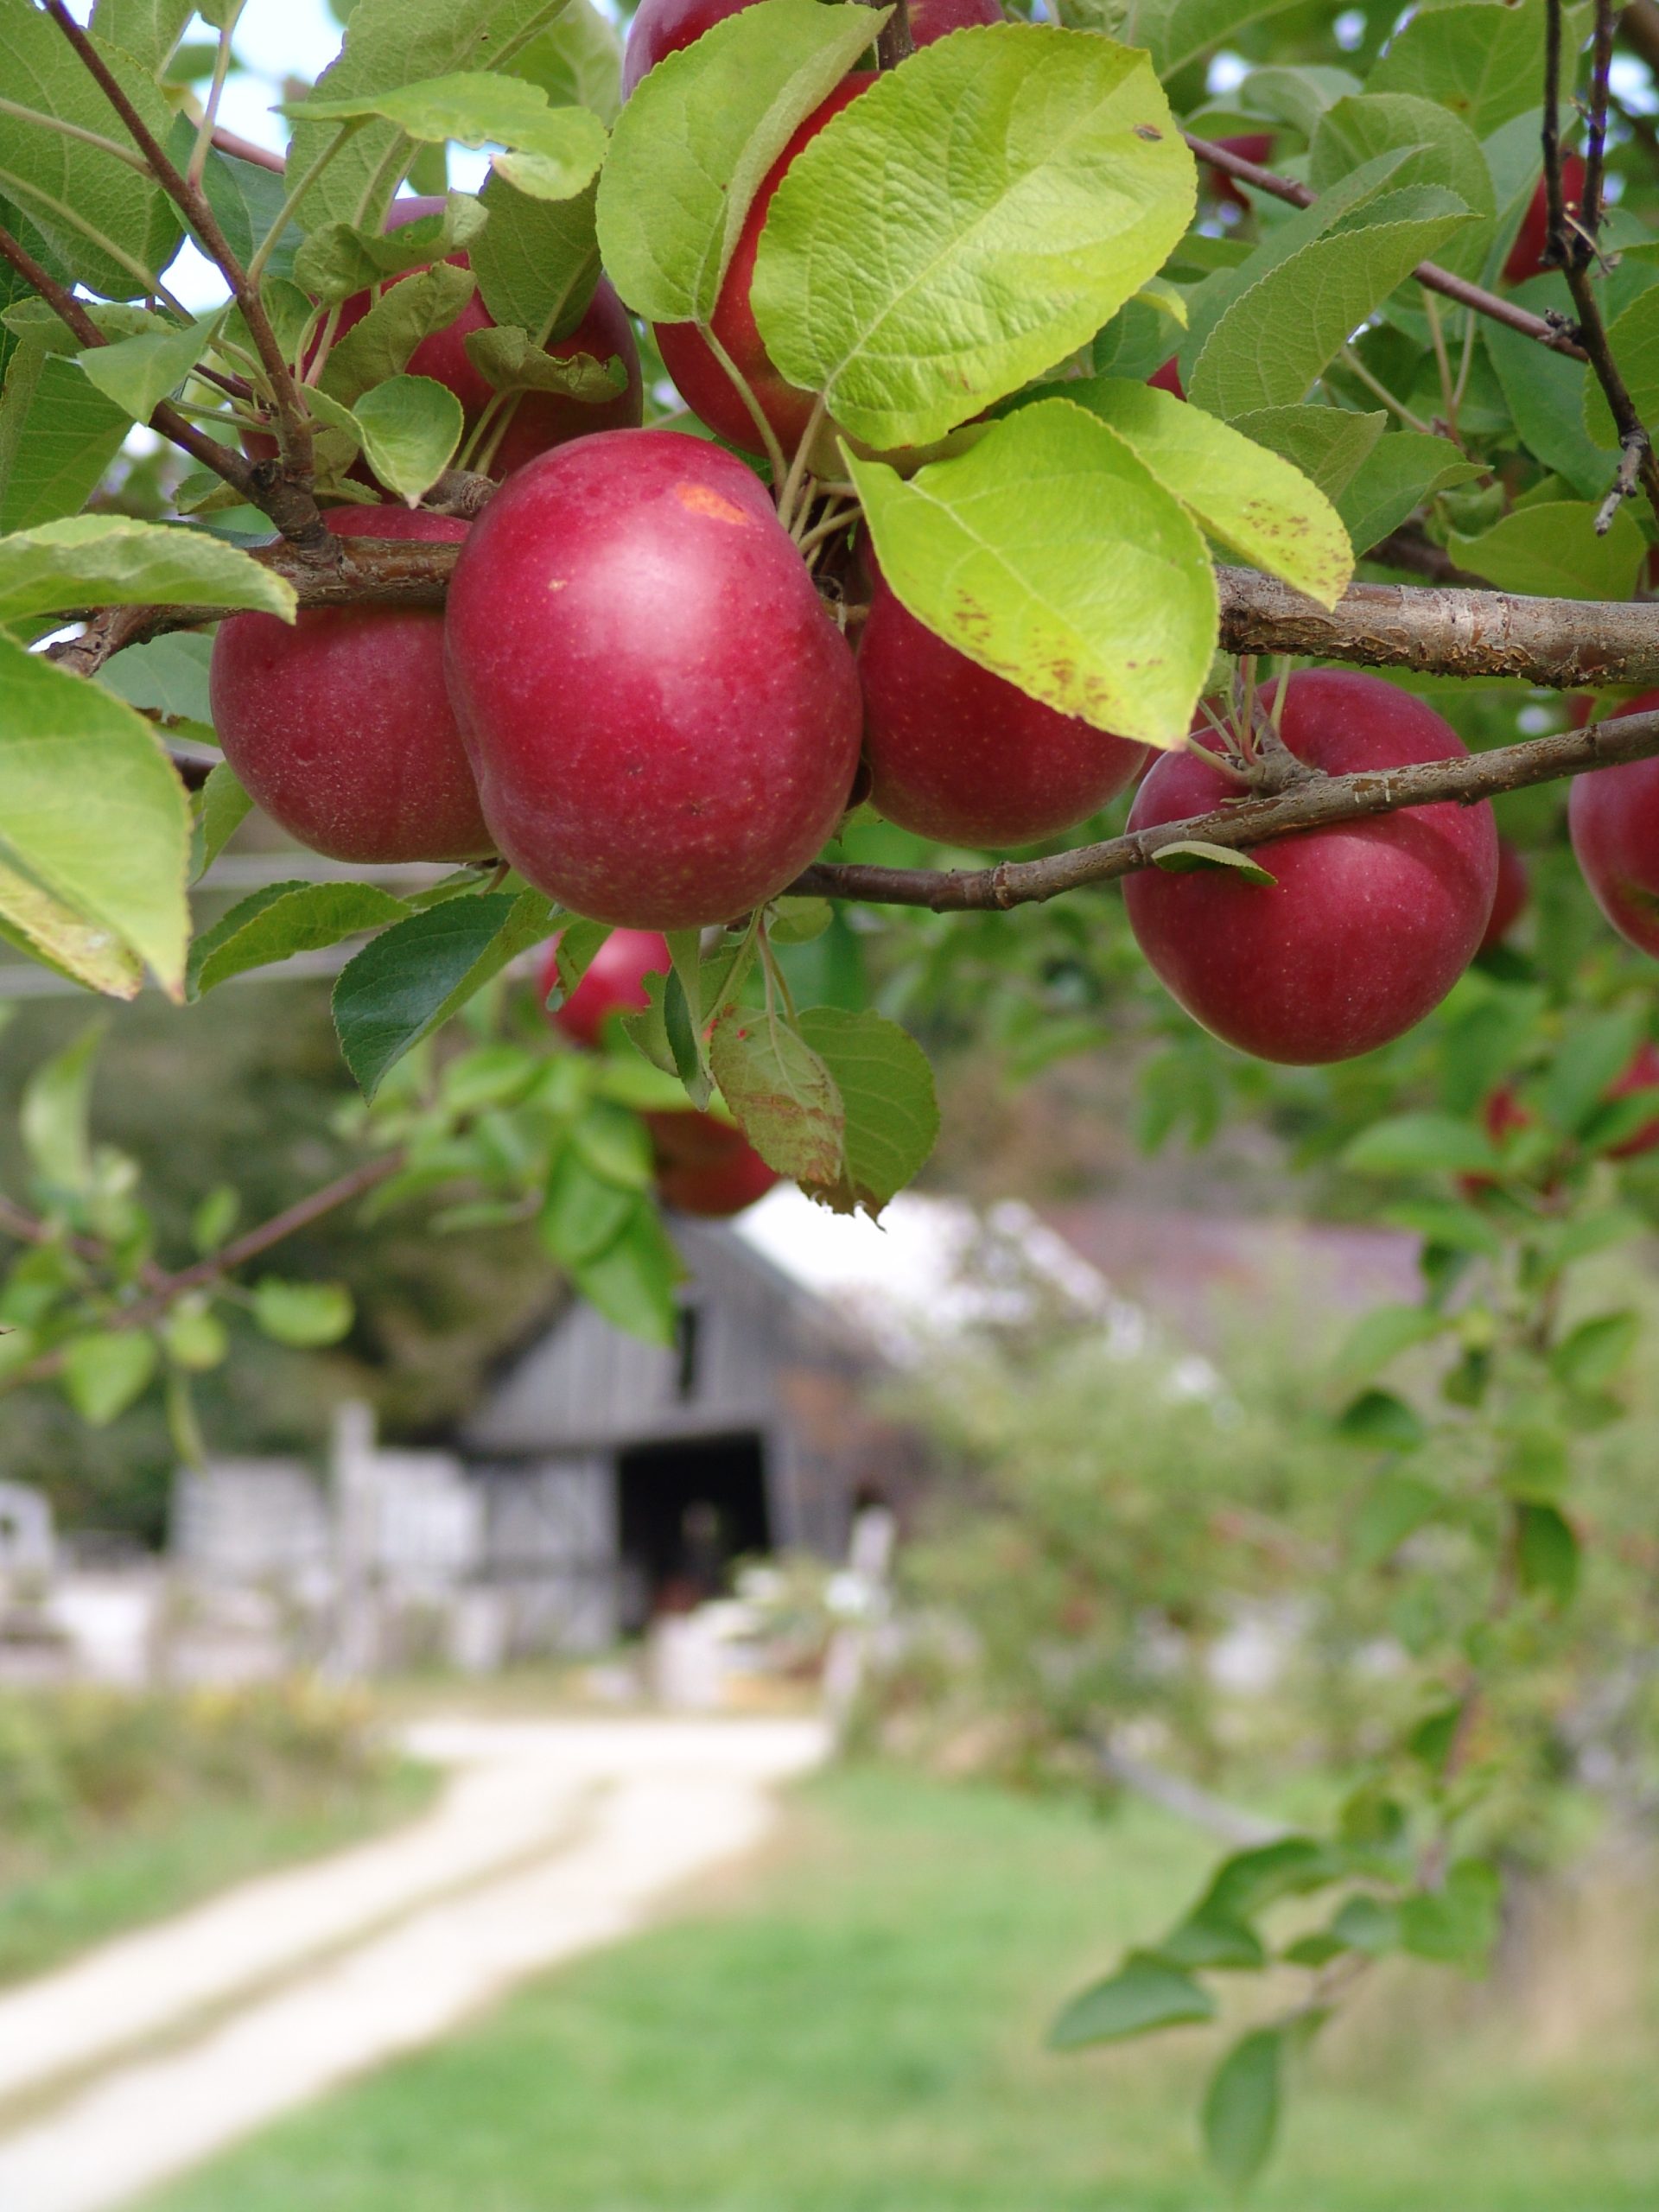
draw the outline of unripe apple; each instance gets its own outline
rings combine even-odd
[[[751,291],[760,235],[773,195],[795,157],[830,119],[877,79],[872,72],[849,74],[796,130],[760,185],[740,232],[710,322],[714,335],[749,386],[785,454],[791,454],[809,425],[816,395],[784,379],[767,353],[753,314]],[[682,397],[698,417],[728,442],[745,451],[760,453],[764,442],[742,396],[695,323],[653,325],[662,359]]]
[[[634,929],[666,930],[728,921],[778,893],[819,849],[844,810],[857,763],[862,709],[854,659],[756,477],[737,459],[705,442],[668,430],[601,432],[542,456],[512,478],[474,525],[453,578],[445,620],[449,683],[498,847],[531,882],[577,913]]]
[[[642,0],[629,29],[621,79],[622,95],[626,99],[643,77],[667,54],[690,45],[716,22],[741,11],[752,0]],[[1006,21],[997,0],[910,0],[909,18],[912,42],[920,48],[958,29]]]
[[[1445,996],[1473,956],[1487,924],[1497,880],[1497,836],[1490,806],[1442,803],[1292,835],[1255,851],[1276,882],[1259,887],[1224,867],[1176,874],[1149,868],[1126,879],[1125,899],[1135,934],[1156,974],[1186,1011],[1223,1040],[1263,1059],[1293,1065],[1330,1063],[1370,1051],[1408,1031]],[[1291,677],[1280,729],[1288,750],[1312,766],[1337,774],[1461,757],[1466,750],[1450,728],[1424,703],[1374,676],[1318,669]],[[1209,812],[1237,796],[1236,786],[1190,752],[1164,754],[1142,783],[1128,822],[1131,832]]]
[[[554,1026],[577,1045],[596,1049],[602,1044],[604,1025],[611,1014],[642,1011],[651,1003],[645,978],[652,975],[667,976],[672,965],[668,945],[659,932],[617,929],[605,939],[574,988],[549,1016]],[[557,937],[550,942],[540,965],[539,983],[543,1003],[557,983]]]
[[[1518,283],[1545,272],[1543,256],[1548,242],[1548,195],[1544,178],[1540,177],[1500,275],[1505,283]],[[1580,213],[1586,174],[1584,162],[1577,154],[1566,150],[1560,158],[1563,194],[1567,213],[1575,216]]]
[[[730,1217],[765,1195],[779,1179],[736,1127],[712,1115],[689,1109],[646,1111],[643,1117],[652,1139],[657,1192],[664,1203],[683,1213],[709,1218]]]
[[[477,858],[494,851],[444,680],[442,613],[436,610],[366,607],[302,611],[292,626],[264,613],[235,614],[219,626],[209,665],[213,717],[227,760],[245,789],[271,818],[304,845],[337,860],[370,863]],[[338,536],[458,542],[469,534],[466,522],[397,505],[331,510],[329,526]]]
[[[1659,759],[1647,759],[1580,774],[1573,779],[1568,807],[1569,827],[1574,853],[1589,889],[1609,924],[1637,950],[1659,957]],[[1623,715],[1659,710],[1659,690],[1639,695],[1618,710]]]
[[[948,843],[998,847],[1023,845],[1069,828],[1096,812],[1126,787],[1145,760],[1146,749],[1052,709],[967,658],[919,622],[878,575],[857,657],[866,710],[864,747],[875,806],[896,825]]]
[[[1491,915],[1478,950],[1487,952],[1501,943],[1524,910],[1529,899],[1529,874],[1523,857],[1508,838],[1498,837],[1498,867],[1497,887]]]
[[[626,311],[607,278],[601,276],[582,321],[571,334],[543,348],[553,359],[569,359],[584,353],[603,362],[620,357],[628,381],[614,397],[592,404],[558,393],[527,391],[518,395],[490,457],[486,474],[501,480],[539,454],[576,437],[605,429],[639,426],[643,416],[643,386],[637,343]],[[472,333],[495,326],[476,290],[452,322],[420,341],[408,361],[406,373],[433,378],[450,390],[461,404],[469,434],[496,392],[466,353],[465,340]],[[444,210],[441,196],[411,196],[394,200],[385,219],[388,232]],[[336,325],[336,341],[362,320],[374,302],[370,292],[353,294],[342,303]],[[256,435],[245,441],[255,459],[275,453],[274,441]],[[350,472],[358,481],[374,481],[360,460]],[[468,255],[460,251],[446,257],[457,267],[468,266]],[[421,271],[412,269],[388,280],[393,285]],[[306,365],[316,350],[315,340]]]

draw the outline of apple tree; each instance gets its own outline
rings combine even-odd
[[[361,1164],[254,1228],[208,1193],[190,1257],[162,1256],[134,1166],[91,1136],[92,1033],[37,1072],[22,1109],[32,1187],[9,1199],[0,1382],[60,1387],[96,1421],[159,1382],[190,1449],[189,1375],[224,1357],[227,1300],[286,1343],[325,1344],[351,1325],[339,1292],[265,1272],[283,1238],[342,1206],[448,1195],[455,1221],[534,1220],[573,1285],[622,1325],[667,1338],[679,1268],[661,1209],[730,1214],[784,1176],[830,1207],[876,1212],[925,1165],[938,1122],[924,1034],[1037,1065],[1105,1033],[1166,1038],[1146,1074],[1149,1133],[1203,1128],[1239,1098],[1334,1160],[1422,1243],[1422,1300],[1370,1317],[1335,1426],[1360,1455],[1363,1560],[1384,1575],[1433,1527],[1458,1562],[1412,1655],[1419,1706],[1329,1835],[1297,1836],[1225,1865],[1192,1915],[1065,2014],[1068,2043],[1209,2018],[1214,1973],[1276,1967],[1301,1980],[1223,2056],[1206,2107],[1211,2155],[1243,2181],[1271,2143],[1282,2064],[1378,1955],[1478,1961],[1495,1926],[1494,1776],[1548,1777],[1549,1729],[1504,1694],[1570,1615],[1584,1535],[1568,1493],[1580,1440],[1617,1421],[1637,1318],[1576,1310],[1573,1271],[1641,1226],[1658,1071],[1639,960],[1659,945],[1658,621],[1643,596],[1659,533],[1659,260],[1654,129],[1620,92],[1659,53],[1652,9],[1465,0],[1393,17],[1265,0],[642,0],[625,55],[587,0],[354,0],[337,60],[289,103],[282,156],[220,126],[239,6],[174,0],[0,0],[0,936],[89,993],[201,1001],[241,975],[340,947],[334,1025],[360,1099]],[[255,804],[302,846],[348,865],[435,863],[422,889],[296,872],[193,931],[191,893]],[[1389,1382],[1389,1362],[1426,1346],[1443,1363],[1432,1408]],[[448,147],[492,149],[481,190],[448,190]],[[181,297],[186,245],[219,280],[205,308]]]

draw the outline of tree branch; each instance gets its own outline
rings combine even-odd
[[[260,466],[252,471],[253,499],[285,537],[302,548],[319,549],[326,530],[311,490],[313,463],[311,427],[291,372],[256,288],[251,284],[202,189],[182,175],[143,120],[86,31],[74,20],[62,0],[43,0],[45,11],[58,26],[123,122],[160,185],[177,206],[228,283],[270,385],[276,407],[280,467]]]
[[[790,894],[925,907],[935,912],[996,911],[1041,901],[1087,885],[1115,880],[1154,864],[1156,853],[1173,842],[1200,841],[1234,849],[1259,848],[1285,836],[1435,803],[1471,804],[1512,790],[1659,754],[1659,711],[1626,716],[1491,753],[1395,769],[1338,777],[1317,776],[1278,796],[1230,801],[1206,816],[1147,830],[1034,861],[1002,862],[980,870],[927,871],[850,864],[821,864],[808,868],[789,887]]]
[[[278,176],[286,175],[286,162],[283,156],[216,124],[212,135],[212,143],[220,152],[264,168]]]
[[[1551,349],[1577,359],[1587,358],[1566,326],[1534,314],[1504,297],[1474,284],[1433,263],[1424,262],[1412,271],[1413,277],[1425,287],[1509,327]],[[1221,145],[1184,133],[1188,147],[1200,162],[1291,205],[1305,208],[1314,205],[1318,196],[1307,187],[1246,160]]]

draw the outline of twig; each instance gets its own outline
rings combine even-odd
[[[877,40],[878,67],[883,72],[891,70],[912,55],[916,50],[909,13],[908,0],[893,0],[893,12]],[[880,4],[882,0],[871,0],[871,4]]]
[[[789,887],[789,894],[925,907],[934,912],[999,911],[1046,899],[1086,885],[1116,880],[1154,864],[1156,853],[1173,842],[1201,841],[1232,849],[1253,849],[1288,835],[1435,803],[1470,804],[1536,784],[1659,754],[1659,712],[1626,716],[1483,754],[1340,777],[1316,777],[1279,796],[1230,801],[1206,816],[1140,831],[1031,861],[1000,863],[980,870],[927,871],[850,864],[820,864],[806,869]]]
[[[1575,238],[1575,257],[1587,267],[1594,259],[1602,218],[1606,130],[1610,98],[1609,79],[1616,15],[1611,0],[1597,0],[1596,21],[1592,51],[1592,80],[1585,138],[1586,177]]]
[[[1423,262],[1411,272],[1416,282],[1554,350],[1577,359],[1587,358],[1568,329],[1475,284],[1433,263]],[[1315,205],[1317,195],[1307,187],[1249,161],[1222,146],[1188,133],[1185,142],[1199,161],[1288,204],[1305,208]]]
[[[262,168],[279,175],[285,174],[286,167],[284,157],[216,124],[212,135],[212,143],[219,151]]]

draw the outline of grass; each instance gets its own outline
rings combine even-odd
[[[0,1986],[46,1970],[91,1944],[184,1909],[236,1881],[341,1847],[415,1814],[430,1796],[436,1777],[410,1764],[385,1762],[365,1773],[289,1792],[276,1800],[206,1801],[154,1808],[110,1829],[77,1834],[48,1856],[24,1855],[24,1866],[0,1883]]]
[[[1209,2212],[1221,2202],[1195,2157],[1192,2114],[1210,2038],[1189,2031],[1143,2048],[1058,2058],[1039,2048],[1044,2020],[1057,2000],[1185,1898],[1206,1856],[1200,1843],[1145,1812],[1101,1823],[1079,1808],[868,1770],[825,1777],[801,1794],[788,1843],[683,1919],[529,1989],[463,2034],[340,2094],[144,2203],[149,2212]],[[1459,2005],[1438,1980],[1402,2013],[1399,1999],[1316,2058],[1297,2092],[1284,2152],[1253,2205],[1274,2212],[1651,2212],[1659,2164],[1652,2086],[1659,2038],[1640,1999],[1615,2039],[1592,2029],[1550,2063],[1516,2056],[1518,2030],[1445,2024]]]

